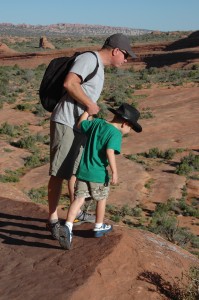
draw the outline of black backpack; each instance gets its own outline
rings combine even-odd
[[[63,83],[66,76],[72,66],[73,63],[77,56],[83,53],[89,52],[96,56],[97,62],[97,64],[93,72],[86,77],[84,81],[80,83],[86,82],[94,77],[97,72],[99,65],[97,56],[95,52],[90,51],[86,51],[84,52],[76,52],[73,56],[69,57],[62,57],[53,59],[49,64],[45,72],[39,88],[39,94],[40,100],[42,105],[47,111],[52,112],[56,105],[59,101],[66,91],[63,87]]]

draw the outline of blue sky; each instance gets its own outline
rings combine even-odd
[[[181,30],[185,31],[190,30],[199,30],[199,0],[191,0],[187,1],[183,0],[101,0],[97,1],[93,0],[56,0],[52,1],[48,0],[0,0],[0,23],[5,23],[21,24],[23,23],[35,25],[46,25],[60,23],[71,23],[101,25],[121,27],[128,27],[133,28],[166,31],[170,31]]]

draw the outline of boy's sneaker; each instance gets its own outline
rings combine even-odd
[[[58,240],[59,239],[59,235],[60,223],[58,220],[56,223],[52,223],[48,222],[46,225],[46,229],[50,231],[53,238],[54,239]]]
[[[64,226],[60,226],[59,235],[59,240],[60,246],[64,249],[70,250],[69,249],[71,248],[72,238],[72,233],[67,225],[62,225]]]
[[[112,231],[113,227],[112,225],[102,224],[103,225],[99,228],[95,228],[93,229],[94,233],[94,237],[101,237],[108,233],[108,232]]]
[[[83,223],[94,223],[96,218],[95,215],[90,214],[84,211],[82,211],[76,218],[73,223],[75,225],[79,225]]]

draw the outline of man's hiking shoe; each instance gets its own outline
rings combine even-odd
[[[101,237],[108,233],[108,232],[112,231],[113,227],[112,225],[102,224],[103,225],[99,228],[95,228],[93,229],[94,235],[94,237]]]
[[[64,249],[65,249],[69,250],[71,247],[72,237],[72,233],[67,225],[62,225],[64,226],[60,226],[59,235],[59,240],[60,246]]]
[[[57,240],[59,239],[59,235],[60,223],[58,220],[56,223],[51,223],[49,221],[46,225],[46,229],[50,231],[53,238]]]
[[[79,225],[83,223],[94,223],[95,221],[95,217],[96,219],[95,215],[90,214],[86,212],[82,211],[76,218],[73,223],[73,225]]]

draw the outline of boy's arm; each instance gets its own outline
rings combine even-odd
[[[88,119],[89,115],[87,111],[85,111],[80,117],[78,121],[76,126],[78,127],[76,128],[80,128],[81,124],[81,122]]]
[[[118,180],[117,167],[116,165],[115,152],[113,149],[108,149],[106,150],[107,156],[109,163],[112,173],[112,177],[111,184],[117,184]]]

